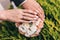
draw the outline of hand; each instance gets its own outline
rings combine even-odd
[[[33,34],[30,36],[33,37],[38,36],[41,31],[41,29],[42,29],[44,24],[42,20],[39,18],[37,18],[41,20],[37,26],[37,31]],[[16,27],[19,29],[20,23],[15,23]],[[20,30],[18,30],[20,34],[26,35],[25,34],[25,33],[21,31]]]
[[[37,24],[37,29],[36,33],[35,33],[32,35],[30,36],[33,37],[38,36],[42,29],[44,25],[43,21],[41,20],[39,24],[38,26]],[[39,17],[39,19],[40,19],[40,18]]]
[[[43,28],[44,22],[43,24],[44,20],[45,16],[44,17],[44,12],[40,5],[34,0],[27,0],[22,6],[24,7],[22,8],[28,9],[34,11],[38,13],[39,18],[41,18],[41,20],[42,20],[38,26],[37,26],[40,30],[37,31],[37,33],[33,34],[32,37],[37,36],[38,36],[38,34],[41,30]]]
[[[10,10],[6,11],[5,16],[6,16],[6,20],[14,22],[32,22],[36,20],[37,18],[36,13],[30,10],[26,10],[18,9],[12,9],[14,10]]]
[[[33,37],[40,35],[39,33],[40,33],[44,25],[43,21],[40,21],[40,24],[37,26],[38,28],[37,32],[34,34],[30,36]]]
[[[38,15],[44,22],[44,12],[40,5],[34,0],[28,0],[22,5],[23,7],[23,8],[27,9],[32,10],[38,13]]]

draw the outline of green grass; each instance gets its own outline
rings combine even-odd
[[[44,10],[46,18],[45,16],[45,18],[44,27],[40,33],[40,35],[36,37],[30,38],[28,38],[18,33],[18,29],[15,27],[14,23],[8,22],[7,21],[0,23],[0,40],[60,40],[60,0],[37,0],[38,3],[41,4],[41,5]]]

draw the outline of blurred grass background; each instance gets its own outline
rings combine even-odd
[[[40,35],[36,37],[30,38],[28,38],[18,33],[18,29],[15,27],[14,23],[6,21],[5,21],[1,23],[0,24],[0,40],[60,40],[60,0],[37,0],[37,2],[41,5],[44,10],[46,18],[45,16],[45,18],[44,27],[40,33]]]

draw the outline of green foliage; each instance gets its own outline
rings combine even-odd
[[[40,35],[36,37],[30,38],[28,38],[18,33],[18,29],[15,27],[14,23],[8,22],[7,21],[0,23],[0,40],[60,40],[60,13],[59,15],[60,11],[60,0],[37,0],[37,2],[41,5],[44,10],[45,14],[45,18],[44,27],[40,33]]]

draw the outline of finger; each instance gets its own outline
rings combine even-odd
[[[15,23],[16,27],[18,28],[22,23],[21,22],[19,23]]]
[[[19,33],[23,35],[25,34],[25,33],[19,30]]]
[[[17,19],[18,24],[20,22],[25,23],[29,23],[33,21],[29,21],[23,20],[22,19],[18,21]]]
[[[38,14],[42,20],[44,20],[44,12],[40,5],[36,2],[32,2],[36,4],[32,5],[37,9],[35,11],[40,14]]]
[[[43,28],[44,23],[43,22],[42,20],[38,26],[39,29]]]
[[[32,21],[33,19],[33,21],[37,20],[37,18],[33,18],[24,16],[23,19]]]
[[[43,21],[44,21],[45,15],[44,16],[44,11],[40,10],[42,9],[37,8],[39,12],[39,14],[38,14]]]
[[[23,10],[24,13],[36,14],[38,14],[36,12],[29,10]]]
[[[41,30],[42,29],[37,29],[37,32],[35,34],[39,35],[39,33]]]
[[[40,29],[38,29],[36,33],[30,36],[33,37],[38,36],[40,31],[42,30]]]
[[[33,3],[35,5],[32,5],[42,13],[44,13],[42,8],[35,0]]]
[[[26,22],[24,23],[36,22],[32,19],[31,21],[31,18],[27,17],[21,17],[23,18],[18,19],[20,18],[10,20],[13,22],[20,23]]]
[[[35,37],[39,35],[40,34],[35,34],[31,35],[31,37]]]
[[[26,16],[34,18],[38,18],[38,16],[27,13],[24,13],[23,16]]]
[[[35,8],[33,5],[34,5],[32,1],[32,4],[29,5],[28,3],[26,6],[24,5],[22,5],[26,7],[23,7],[27,9],[27,10],[31,10],[35,12],[36,9]]]
[[[38,15],[43,21],[45,17],[44,14],[45,13],[42,13],[41,9],[37,8],[39,12]]]

